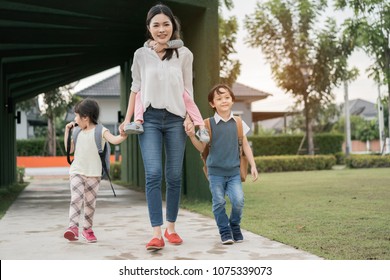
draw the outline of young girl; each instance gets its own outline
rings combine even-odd
[[[197,134],[199,140],[206,143],[209,142],[209,137],[207,129],[205,128],[203,119],[199,110],[193,99],[191,98],[189,93],[186,90],[183,94],[183,99],[185,107],[187,112],[194,124],[194,125],[199,127]],[[136,121],[127,124],[124,129],[127,134],[139,134],[143,133],[143,128],[142,123],[144,122],[143,118],[144,108],[142,103],[141,94],[136,94],[136,96],[130,96],[129,109],[134,112],[134,120]],[[144,47],[149,48],[157,53],[159,53],[167,49],[176,49],[180,48],[184,45],[182,40],[180,39],[171,40],[164,44],[161,44],[151,39],[144,43]]]
[[[96,242],[97,240],[92,229],[97,195],[100,184],[102,171],[102,164],[95,141],[95,128],[98,123],[99,113],[99,105],[94,99],[84,99],[76,104],[74,109],[75,115],[74,121],[67,124],[65,128],[64,140],[65,150],[67,149],[67,141],[70,129],[78,125],[81,130],[77,138],[77,145],[75,146],[72,139],[70,150],[72,154],[74,150],[74,160],[69,168],[70,179],[71,199],[69,213],[69,228],[64,232],[64,237],[70,241],[78,240],[79,232],[78,228],[82,207],[84,211],[84,222],[82,235],[87,242]],[[125,140],[128,136],[114,136],[107,128],[103,127],[101,140],[103,148],[105,141],[114,144],[119,144]]]

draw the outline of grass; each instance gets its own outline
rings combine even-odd
[[[353,260],[379,259],[384,260],[390,260],[390,173],[388,168],[378,168],[376,169],[351,169],[320,171],[277,173],[262,173],[259,182],[252,183],[249,179],[244,185],[245,199],[245,206],[241,227],[252,232],[315,254],[326,259]],[[183,200],[181,207],[212,217],[211,203]]]
[[[0,219],[4,216],[9,207],[11,206],[14,201],[18,196],[24,189],[28,184],[26,183],[19,183],[21,184],[16,184],[8,188],[0,188]]]

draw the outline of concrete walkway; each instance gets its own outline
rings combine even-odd
[[[69,242],[62,237],[68,223],[68,210],[70,198],[68,178],[61,169],[46,170],[46,172],[25,170],[30,177],[26,179],[31,182],[0,221],[0,260],[74,260],[78,259],[93,260],[244,260],[317,260],[322,258],[243,230],[245,242],[231,245],[221,245],[214,219],[180,209],[176,229],[185,242],[179,246],[174,246],[167,243],[164,249],[156,252],[146,251],[145,245],[151,237],[151,231],[144,194],[115,185],[117,197],[114,197],[108,182],[103,180],[99,193],[95,217],[94,230],[99,242],[92,244],[87,244],[81,239],[76,242]]]

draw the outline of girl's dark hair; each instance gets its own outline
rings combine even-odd
[[[209,103],[212,103],[214,99],[215,94],[223,94],[226,92],[221,92],[220,89],[222,88],[226,90],[229,94],[234,102],[235,100],[235,96],[231,88],[228,86],[224,84],[217,84],[211,89],[208,95],[208,99]],[[214,109],[215,111],[215,108]]]
[[[80,117],[89,117],[90,121],[95,124],[98,124],[99,114],[99,110],[100,112],[99,106],[96,100],[88,98],[77,102],[74,109],[74,112],[80,115]]]
[[[172,24],[173,29],[171,38],[168,40],[180,39],[180,24],[178,20],[173,14],[173,13],[169,7],[163,4],[157,4],[150,9],[147,15],[146,21],[147,31],[147,39],[153,39],[153,38],[148,28],[153,17],[159,14],[163,14],[167,16],[170,20]],[[179,54],[177,49],[166,49],[166,52],[162,59],[163,60],[165,59],[170,60],[172,57],[174,51],[179,58]]]

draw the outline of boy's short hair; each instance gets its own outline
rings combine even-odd
[[[223,93],[219,90],[222,88],[226,90],[230,95],[234,103],[235,99],[235,96],[231,88],[228,86],[224,84],[217,84],[211,89],[208,95],[208,100],[211,104],[212,103],[214,98],[215,94],[221,94]]]

